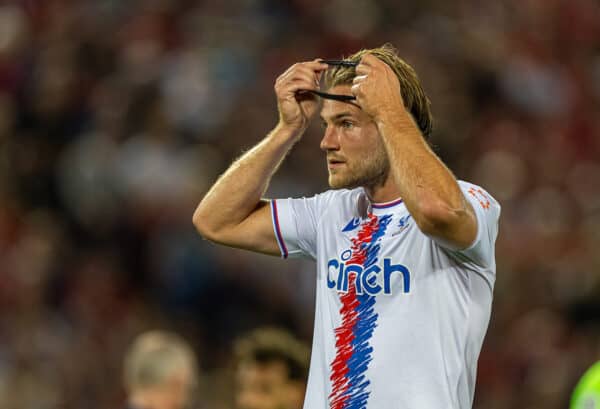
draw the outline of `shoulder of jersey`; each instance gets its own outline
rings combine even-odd
[[[459,185],[465,194],[469,195],[477,200],[484,209],[489,209],[491,206],[500,207],[498,201],[489,193],[482,187],[472,183],[460,180],[458,180]]]

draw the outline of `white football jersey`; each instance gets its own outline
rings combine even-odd
[[[460,188],[475,210],[478,224],[477,239],[467,249],[458,250],[422,233],[401,200],[364,207],[366,196],[363,189],[328,191],[310,198],[273,200],[271,206],[274,228],[283,257],[304,256],[317,261],[316,313],[310,370],[304,409],[466,409],[472,407],[478,357],[489,322],[495,278],[494,244],[497,235],[500,205],[479,186],[460,181]]]

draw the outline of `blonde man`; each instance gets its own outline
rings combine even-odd
[[[128,398],[128,409],[183,409],[189,405],[197,380],[197,374],[196,357],[190,345],[182,338],[174,333],[159,331],[151,331],[139,335],[131,345],[126,355],[124,365],[124,383]]]
[[[311,362],[304,409],[361,409],[370,408],[467,409],[472,407],[477,361],[490,316],[496,267],[494,249],[501,206],[481,187],[457,179],[435,154],[426,141],[432,130],[429,103],[413,69],[389,46],[359,52],[342,61],[316,60],[294,64],[275,81],[280,121],[271,133],[232,165],[207,193],[194,214],[194,225],[204,237],[218,243],[273,255],[306,257],[317,261],[316,313]],[[320,149],[324,150],[331,190],[309,198],[266,200],[262,198],[276,169],[319,112],[324,131]]]

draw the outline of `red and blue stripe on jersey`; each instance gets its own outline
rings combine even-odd
[[[368,389],[370,381],[366,374],[372,358],[373,347],[369,344],[377,323],[378,315],[375,311],[376,297],[366,293],[357,295],[354,283],[356,277],[349,277],[349,283],[348,292],[342,294],[340,298],[342,305],[340,312],[342,319],[341,325],[335,330],[336,340],[336,356],[331,364],[331,373],[332,391],[329,397],[331,409],[365,409],[370,393]],[[356,237],[352,239],[352,256],[346,265],[355,264],[360,265],[365,269],[375,264],[381,248],[380,242],[391,220],[391,215],[377,216],[370,214],[368,218],[361,226]]]

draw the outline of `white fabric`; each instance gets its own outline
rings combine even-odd
[[[497,234],[500,205],[479,186],[460,181],[459,186],[475,210],[478,224],[477,239],[465,250],[452,249],[422,233],[402,203],[383,205],[372,204],[372,214],[361,219],[357,211],[358,197],[365,194],[362,189],[330,191],[309,198],[272,201],[274,227],[284,256],[302,256],[315,259],[317,264],[316,314],[310,371],[304,409],[344,408],[403,409],[466,409],[472,407],[477,361],[490,316],[495,273],[494,245]],[[336,347],[336,332],[341,336]]]

